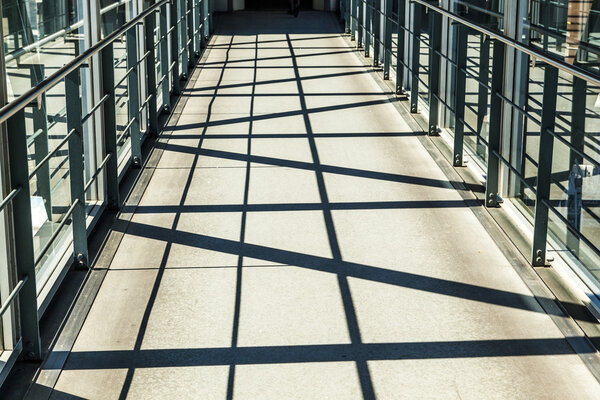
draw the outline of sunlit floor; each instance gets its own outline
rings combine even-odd
[[[304,13],[297,19],[284,14],[239,14],[217,18],[218,30],[197,80],[184,94],[185,105],[163,136],[163,152],[139,203],[126,205],[133,216],[87,318],[54,388],[53,399],[181,398],[200,399],[358,399],[362,398],[565,399],[599,398],[600,386],[535,299],[483,227],[420,142],[384,92],[338,31],[335,21],[328,14]]]

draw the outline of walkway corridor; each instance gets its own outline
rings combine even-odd
[[[216,19],[217,32],[193,77],[114,228],[123,237],[113,256],[106,248],[94,268],[108,271],[72,349],[61,349],[66,360],[63,367],[42,371],[42,377],[54,376],[52,399],[361,399],[493,399],[598,399],[600,386],[473,213],[476,203],[465,201],[421,143],[422,132],[413,131],[395,107],[393,93],[385,91],[351,47],[332,16],[308,11],[296,19],[284,14],[238,13]]]

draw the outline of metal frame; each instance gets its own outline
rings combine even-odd
[[[348,8],[350,36],[356,39],[357,47],[364,45],[364,56],[369,57],[373,45],[373,67],[378,65],[377,50],[381,44],[383,51],[383,79],[390,79],[393,68],[396,75],[396,92],[400,94],[403,86],[409,88],[410,111],[417,114],[421,103],[427,111],[428,134],[437,134],[441,120],[454,124],[453,151],[452,163],[456,167],[464,166],[464,136],[475,134],[484,151],[479,153],[486,172],[486,207],[498,207],[502,204],[501,192],[510,186],[502,181],[504,175],[514,177],[535,194],[535,204],[530,262],[535,266],[547,265],[546,244],[549,236],[548,223],[550,213],[566,226],[567,233],[567,247],[576,255],[582,242],[599,257],[600,251],[579,229],[577,223],[580,212],[574,199],[570,199],[569,216],[565,217],[550,203],[550,189],[552,181],[553,142],[555,138],[569,148],[571,164],[587,162],[600,169],[598,161],[584,152],[583,137],[585,126],[585,107],[581,107],[581,101],[573,101],[572,108],[571,136],[569,141],[555,132],[557,81],[559,71],[573,77],[573,95],[585,100],[587,85],[600,86],[600,77],[577,63],[571,64],[521,40],[520,33],[511,28],[504,34],[501,30],[506,23],[503,13],[459,1],[452,2],[450,6],[462,5],[486,14],[489,20],[485,26],[428,0],[409,0],[412,16],[405,18],[404,0],[386,0],[381,8],[380,1],[358,0]],[[516,76],[506,62],[513,62],[533,57],[545,70],[541,121],[522,104],[521,89],[506,80]],[[514,132],[514,128],[524,130],[526,125],[518,120],[530,119],[540,125],[539,161],[535,186],[526,182],[521,169],[513,164],[520,156],[510,153],[511,138],[506,136],[523,137],[522,132]],[[473,128],[465,122],[466,78],[472,79],[478,84],[476,105],[477,127]],[[468,32],[481,35],[481,50],[476,73],[471,72],[472,68],[467,66]],[[440,69],[443,62],[455,75],[454,89],[445,94],[440,91]],[[449,31],[456,29],[455,46],[443,50],[441,45],[442,29],[445,25]],[[422,46],[429,47],[428,82],[421,78],[423,67],[420,59]],[[379,31],[372,23],[372,14],[382,13],[385,21],[383,42],[378,37]],[[426,10],[429,15],[428,43],[422,37],[422,22]],[[395,20],[398,25],[398,44],[395,51],[392,46],[392,27]],[[489,136],[487,141],[479,134],[489,115]],[[455,117],[440,120],[440,107]],[[409,35],[410,48],[406,53],[404,48],[404,33]],[[427,91],[427,99],[419,99],[419,89]],[[398,12],[394,14],[391,1],[398,1]],[[397,62],[394,69],[390,64],[394,50]],[[489,49],[493,49],[493,61],[490,66]],[[499,7],[499,2],[490,2],[490,7]],[[584,51],[589,51],[590,45],[586,43]]]
[[[141,165],[141,145],[144,131],[154,136],[158,134],[159,100],[162,112],[171,109],[171,95],[180,94],[180,80],[187,76],[204,48],[210,31],[209,0],[163,0],[154,2],[117,30],[96,43],[45,79],[43,66],[31,65],[32,88],[18,98],[0,109],[0,121],[7,132],[7,149],[10,155],[8,165],[10,188],[0,199],[0,212],[7,212],[14,228],[9,240],[15,255],[14,265],[8,267],[14,270],[16,279],[0,308],[0,317],[10,311],[17,316],[16,341],[8,346],[17,349],[16,342],[22,342],[23,348],[22,357],[29,360],[42,359],[38,315],[36,267],[45,261],[44,255],[60,240],[69,234],[73,251],[73,266],[80,268],[88,267],[86,193],[100,181],[105,185],[103,202],[107,208],[118,209],[120,205],[115,96],[114,58],[113,43],[122,36],[126,36],[127,91],[129,111],[127,129],[131,138],[130,156],[134,165]],[[37,178],[36,190],[44,197],[47,213],[53,213],[49,185],[49,161],[60,151],[68,149],[69,183],[71,192],[70,205],[47,242],[40,249],[34,250],[30,196],[31,178]],[[67,135],[53,148],[48,148],[48,117],[45,111],[46,92],[63,82],[65,91]],[[84,123],[95,117],[99,118],[101,123],[90,124],[95,142],[89,145],[102,144],[101,158],[90,172],[84,168]],[[99,94],[84,114],[83,105],[90,99],[82,99],[81,68],[90,68],[98,81]],[[25,112],[32,109],[33,133],[27,129]],[[28,147],[34,151],[35,168],[29,166]],[[183,73],[179,74],[178,57],[183,57]],[[156,16],[160,21],[158,41],[156,37]],[[158,58],[161,65],[159,75],[154,67]],[[162,99],[157,99],[158,87],[163,89]],[[169,51],[173,56],[172,63],[167,62]],[[145,93],[146,99],[140,99],[140,93]],[[157,47],[161,54],[157,58]]]

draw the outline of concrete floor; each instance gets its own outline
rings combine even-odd
[[[304,12],[297,20],[284,14],[237,14],[217,19],[218,30],[197,81],[183,94],[188,100],[177,123],[167,128],[165,148],[57,382],[52,399],[181,399],[321,399],[399,398],[514,399],[599,399],[600,387],[469,208],[411,130],[357,56],[347,46],[330,15]]]

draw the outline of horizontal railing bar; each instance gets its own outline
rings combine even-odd
[[[594,252],[598,255],[600,255],[600,249],[597,248],[595,244],[590,241],[586,236],[581,233],[574,227],[572,225],[555,207],[551,205],[549,201],[545,199],[541,199],[541,201],[547,208],[553,212],[557,218],[566,225],[567,229],[577,236],[579,240],[581,240]]]
[[[75,132],[75,128],[67,134],[55,148],[44,157],[41,161],[37,163],[35,167],[30,173],[28,177],[30,179],[32,179],[45,163],[49,161],[67,142],[70,138]]]
[[[27,145],[28,147],[32,145],[35,141],[36,138],[44,132],[44,130],[40,128],[41,129],[36,130],[32,135],[27,138]]]
[[[562,71],[587,81],[595,85],[600,86],[600,77],[594,75],[586,70],[551,57],[526,44],[520,43],[508,37],[501,33],[493,31],[479,24],[457,15],[455,13],[448,11],[441,7],[431,4],[424,0],[409,0],[422,5],[447,17],[474,29],[490,37],[508,45],[524,53],[534,57]]]
[[[117,139],[117,143],[119,143],[125,135],[130,129],[132,125],[137,119],[138,118],[134,118],[132,119],[131,119],[118,137]]]
[[[164,74],[158,82],[156,86],[156,90],[157,89],[161,86],[162,82],[169,76],[166,74]]]
[[[479,80],[479,77],[476,76],[467,70],[467,68],[460,68],[459,71],[463,72],[468,77],[474,80],[481,86],[489,91],[492,91],[491,86],[490,86]]]
[[[157,8],[169,2],[169,0],[160,0],[127,23],[118,30],[112,33],[95,45],[86,50],[80,55],[35,86],[16,99],[1,108],[0,109],[0,123],[3,123],[20,110],[24,108],[39,96],[47,91],[61,81],[72,72],[76,70],[90,58],[98,53],[115,40],[149,15]]]
[[[574,152],[583,158],[588,160],[590,162],[596,167],[600,169],[600,163],[588,155],[572,146],[572,144],[568,142],[565,138],[549,129],[545,131],[564,144],[568,147],[569,147],[569,150]]]
[[[138,65],[142,63],[151,53],[151,51],[149,50],[147,51],[145,52],[147,53],[144,53],[137,63]]]
[[[535,194],[537,193],[537,191],[533,186],[526,182],[526,180],[522,177],[522,173],[518,170],[496,150],[491,150],[492,153],[505,165],[514,173],[516,174],[518,178],[522,181],[523,184]]]
[[[472,9],[483,13],[497,18],[500,19],[505,19],[504,15],[498,12],[491,10],[489,10],[479,6],[459,0],[457,0],[456,3],[462,5],[468,9]]]
[[[79,204],[80,200],[77,198],[71,205],[67,212],[63,215],[63,219],[58,226],[49,239],[46,244],[42,249],[36,259],[34,264],[37,266],[51,246],[55,243],[54,242],[69,219],[73,212],[76,206]]]
[[[7,205],[16,197],[21,190],[23,188],[20,186],[18,186],[10,192],[6,198],[4,198],[0,204],[0,212],[2,212]]]
[[[84,123],[99,109],[106,100],[110,97],[109,94],[104,95],[97,104],[82,118],[82,123]]]
[[[125,74],[118,82],[115,86],[114,89],[118,88],[127,78],[132,71],[133,73],[134,67],[130,67],[126,72]]]
[[[88,182],[86,184],[84,188],[84,192],[87,192],[95,180],[106,165],[108,161],[109,161],[113,154],[114,153],[108,153],[105,157],[101,164],[98,167],[96,171],[92,176]]]
[[[479,132],[475,129],[467,122],[463,119],[465,118],[459,118],[456,120],[461,123],[472,132],[475,136],[479,137],[479,141],[480,140],[487,146],[488,146],[488,142],[482,137],[480,132]]]
[[[138,111],[138,113],[141,113],[143,109],[147,106],[148,102],[152,99],[153,95],[154,94],[149,94],[147,98],[145,100],[140,107]]]
[[[4,314],[12,304],[12,303],[17,296],[28,279],[28,275],[26,275],[17,283],[12,291],[6,299],[4,303],[0,309],[0,316],[1,318]]]
[[[168,72],[171,72],[176,64],[176,61],[172,61],[168,69]]]
[[[541,121],[534,117],[525,109],[524,109],[516,104],[511,100],[504,96],[498,92],[494,93],[501,99],[505,102],[509,104],[510,106],[521,114],[525,117],[532,120],[532,121],[541,126]]]

